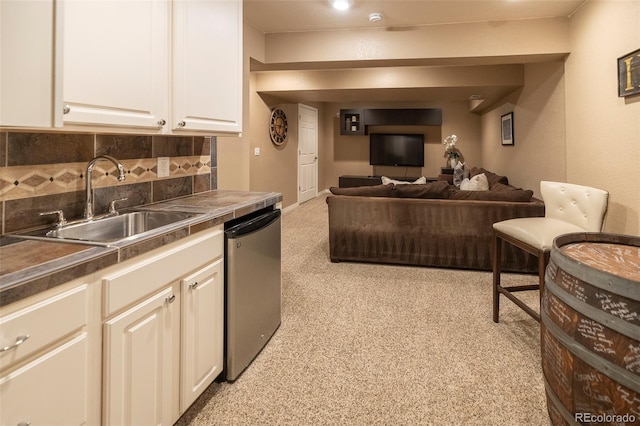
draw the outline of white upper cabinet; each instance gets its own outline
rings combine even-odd
[[[171,125],[173,130],[198,130],[235,133],[241,132],[242,101],[242,1],[173,1],[173,68],[172,89],[173,121]]]
[[[242,131],[242,0],[141,0],[137,1],[101,0],[84,1],[68,0],[45,0],[36,2],[16,0],[3,0],[0,7],[1,36],[0,65],[0,126],[43,128],[62,127],[66,129],[101,132],[132,132],[152,134],[236,134]]]
[[[0,5],[0,126],[25,127],[50,127],[62,125],[62,109],[56,110],[55,105],[61,103],[60,94],[62,78],[62,63],[56,60],[56,55],[60,48],[61,32],[60,27],[61,17],[57,10],[61,5],[51,0],[33,1],[11,0],[1,0]]]
[[[64,44],[63,63],[64,73],[63,96],[66,112],[63,118],[65,125],[78,124],[151,128],[162,129],[162,120],[168,120],[168,110],[169,12],[170,4],[165,0],[151,0],[127,2],[108,0],[94,1],[67,1],[64,5]]]

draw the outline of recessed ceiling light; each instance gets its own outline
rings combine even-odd
[[[382,14],[380,13],[371,13],[369,16],[369,20],[373,23],[381,21],[383,18]]]
[[[338,10],[346,10],[350,8],[353,4],[353,0],[330,0],[330,2],[333,7],[334,8]]]
[[[473,94],[469,96],[470,101],[471,100],[475,100],[483,98],[482,97],[482,96],[477,94]]]

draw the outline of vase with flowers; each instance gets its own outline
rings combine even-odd
[[[443,143],[445,146],[445,151],[444,156],[447,160],[447,165],[454,169],[460,157],[460,152],[456,146],[458,139],[457,135],[453,134],[444,138]]]

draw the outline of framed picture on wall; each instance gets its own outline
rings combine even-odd
[[[622,57],[618,58],[618,96],[623,97],[640,94],[640,49],[639,49]]]
[[[513,115],[513,111],[508,113],[501,116],[501,141],[503,146],[507,146],[514,145],[514,138]]]

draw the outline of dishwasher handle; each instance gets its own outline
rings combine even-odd
[[[227,238],[236,238],[256,231],[268,226],[277,220],[281,215],[281,210],[278,209],[253,218],[245,222],[243,222],[232,227],[225,231]]]

